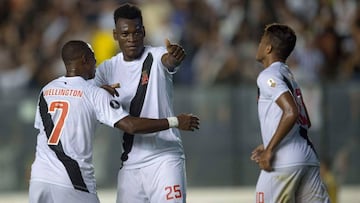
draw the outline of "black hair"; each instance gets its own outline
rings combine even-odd
[[[91,53],[91,50],[89,46],[86,42],[79,40],[73,40],[66,42],[64,46],[62,48],[62,58],[65,64],[66,65],[70,63],[72,61],[78,59],[82,56]]]
[[[296,44],[296,35],[294,31],[288,26],[283,24],[275,23],[270,24],[266,25],[265,29],[264,36],[268,37],[270,43],[274,49],[275,54],[281,59],[286,60],[293,50]]]
[[[142,14],[140,9],[136,6],[132,4],[128,3],[124,4],[123,4],[114,11],[114,21],[115,25],[116,23],[119,18],[132,19],[140,19],[141,24],[143,23]]]

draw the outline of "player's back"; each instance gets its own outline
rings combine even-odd
[[[95,87],[91,86],[81,77],[61,77],[47,84],[42,90],[39,99],[35,122],[35,128],[39,129],[36,152],[36,159],[33,165],[32,175],[31,179],[43,181],[69,187],[78,187],[91,192],[95,192],[95,183],[94,172],[92,162],[92,143],[97,121],[92,96],[96,91]]]

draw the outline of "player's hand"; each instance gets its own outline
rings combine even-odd
[[[183,130],[190,131],[194,131],[195,129],[199,129],[200,121],[199,123],[199,118],[197,116],[190,114],[181,114],[177,116],[178,120],[178,129]]]
[[[260,154],[264,151],[264,147],[262,143],[261,145],[258,146],[252,151],[250,159],[253,161],[256,161],[254,162],[258,163],[260,158]]]
[[[107,92],[113,96],[119,96],[119,94],[116,89],[117,88],[121,87],[120,86],[119,83],[115,83],[117,84],[107,85],[102,85],[101,88],[105,89]]]
[[[273,156],[273,152],[272,152],[269,150],[265,150],[261,153],[260,153],[259,157],[258,162],[257,162],[260,168],[266,171],[268,171],[268,172],[273,170],[272,165]]]
[[[165,62],[164,65],[169,68],[174,68],[178,66],[184,59],[186,55],[185,51],[181,46],[177,44],[172,44],[167,38],[165,41],[167,52],[164,56],[164,61],[162,62]]]

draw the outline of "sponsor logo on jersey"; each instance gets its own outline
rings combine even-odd
[[[275,87],[276,86],[276,82],[271,78],[269,80],[268,78],[267,84],[271,87]]]
[[[111,100],[110,102],[110,106],[115,109],[119,109],[120,107],[120,103],[119,102],[115,100]]]

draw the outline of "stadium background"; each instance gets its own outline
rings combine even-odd
[[[360,124],[360,12],[358,0],[223,0],[139,0],[133,1],[142,8],[147,42],[153,45],[163,45],[165,37],[182,45],[188,54],[175,78],[175,113],[192,112],[201,118],[201,129],[195,133],[182,133],[187,160],[189,194],[209,196],[219,193],[233,195],[234,199],[251,195],[259,172],[257,166],[249,160],[250,152],[260,141],[256,102],[256,75],[263,69],[254,59],[259,39],[265,24],[273,22],[287,23],[296,30],[298,37],[297,47],[289,60],[292,70],[302,86],[305,99],[313,124],[310,135],[323,161],[329,160],[332,173],[337,180],[341,202],[359,201],[360,161],[357,155],[359,146]],[[62,44],[69,39],[80,39],[91,43],[95,50],[98,62],[110,57],[119,50],[112,38],[113,11],[118,4],[130,1],[110,0],[99,1],[93,0],[2,0],[0,6],[0,187],[0,202],[12,202],[5,197],[26,197],[31,162],[33,161],[37,133],[33,127],[34,114],[38,93],[41,87],[52,79],[64,74],[64,69],[59,52]],[[94,146],[94,161],[99,191],[111,192],[116,186],[116,178],[121,150],[121,132],[99,125]],[[230,202],[218,196],[220,202]],[[210,191],[204,195],[203,189]]]

